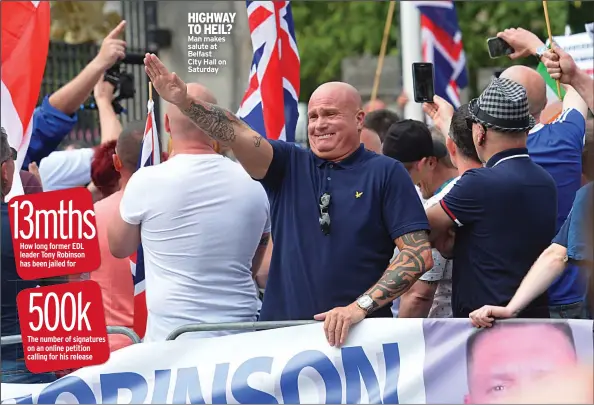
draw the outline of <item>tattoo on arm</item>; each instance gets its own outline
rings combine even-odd
[[[236,137],[235,126],[244,124],[237,117],[228,111],[215,105],[208,103],[196,102],[192,102],[188,108],[182,111],[187,116],[201,129],[214,140],[224,143],[231,143],[235,141]]]
[[[418,231],[403,236],[397,240],[397,246],[400,252],[395,259],[388,267],[379,281],[367,292],[374,300],[374,306],[373,310],[375,310],[406,292],[421,275],[428,270],[426,265],[425,258],[426,252],[431,252],[431,246],[429,240],[429,234],[425,231]]]
[[[256,148],[260,147],[262,139],[262,137],[258,135],[254,135],[253,137],[254,145]]]
[[[268,233],[266,233],[262,235],[258,246],[261,247],[266,247],[269,243],[270,238],[270,234]]]

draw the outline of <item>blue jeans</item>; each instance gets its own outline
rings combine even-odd
[[[575,303],[563,305],[549,306],[550,315],[551,319],[589,319],[588,315],[588,311],[584,301],[580,301]]]
[[[51,383],[57,379],[54,373],[48,373],[34,374],[29,371],[25,366],[24,360],[9,360],[1,359],[1,365],[2,371],[0,377],[0,381],[3,383],[36,384],[40,384]]]

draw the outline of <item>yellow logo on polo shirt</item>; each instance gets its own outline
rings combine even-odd
[[[362,196],[363,192],[356,192],[355,195],[356,198],[360,198]]]

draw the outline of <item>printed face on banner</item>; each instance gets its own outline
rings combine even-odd
[[[576,362],[576,351],[580,364],[592,365],[593,348],[592,321],[578,320],[561,321],[547,320],[517,323],[500,323],[489,329],[476,331],[466,319],[367,319],[354,327],[344,347],[334,349],[328,345],[321,324],[317,324],[189,341],[198,337],[185,334],[175,341],[138,344],[119,350],[106,364],[77,371],[54,383],[29,385],[28,392],[18,384],[2,384],[1,399],[7,403],[218,403],[350,403],[460,404],[464,401],[476,403],[502,403],[505,393],[553,370],[559,371]],[[99,299],[85,293],[85,297],[93,303]],[[36,310],[25,321],[36,321]],[[90,323],[94,325],[91,308],[87,311]],[[18,296],[25,305],[29,298]],[[42,301],[39,296],[32,304],[37,305]],[[54,289],[59,297],[65,296]]]
[[[502,396],[507,395],[509,390],[519,388],[523,385],[554,371],[576,364],[577,360],[576,351],[571,330],[568,324],[504,324],[491,330],[482,330],[468,339],[468,348],[467,366],[469,394],[465,398],[465,403],[475,403],[484,404],[501,402]]]

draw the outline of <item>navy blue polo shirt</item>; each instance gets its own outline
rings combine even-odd
[[[494,155],[483,168],[472,169],[464,173],[448,194],[440,202],[443,209],[458,226],[454,248],[452,306],[454,317],[468,317],[471,312],[485,305],[506,306],[511,299],[534,262],[549,245],[555,234],[557,213],[557,190],[554,180],[545,170],[530,159],[526,148],[507,150]],[[549,318],[547,294],[545,293],[533,301],[519,316],[526,318]]]
[[[368,151],[362,146],[340,163],[329,162],[319,158],[312,152],[281,141],[270,141],[274,151],[273,160],[262,183],[268,194],[271,204],[272,234],[274,246],[260,320],[309,320],[316,314],[350,304],[379,280],[387,267],[394,252],[394,240],[411,232],[429,229],[427,218],[409,174],[401,163],[391,158]],[[331,222],[329,235],[325,235],[320,226],[320,198],[325,192],[331,195],[329,213]],[[392,317],[389,305],[375,312],[372,316]]]

